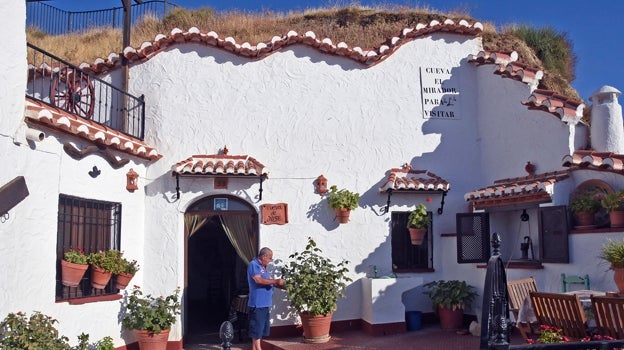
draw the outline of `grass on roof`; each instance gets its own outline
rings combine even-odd
[[[131,46],[138,47],[144,42],[153,40],[157,34],[168,35],[174,27],[185,31],[194,26],[204,32],[215,31],[221,38],[232,37],[239,43],[248,42],[254,45],[260,42],[269,42],[274,35],[282,36],[292,30],[300,34],[313,31],[318,38],[330,38],[335,44],[342,41],[353,47],[371,48],[378,47],[405,28],[413,28],[419,23],[427,24],[434,20],[443,21],[450,18],[456,22],[463,19],[472,23],[479,21],[460,8],[445,14],[429,8],[410,8],[403,6],[390,5],[370,7],[351,5],[284,13],[274,12],[251,13],[238,11],[218,12],[208,7],[192,10],[177,8],[171,11],[161,20],[151,16],[144,17],[131,30]],[[548,28],[534,28],[526,26],[509,26],[500,30],[483,21],[484,27],[482,35],[484,49],[496,51],[517,51],[520,57],[518,61],[542,69],[545,73],[539,87],[557,91],[580,101],[579,95],[568,83],[574,79],[576,58],[572,52],[572,44],[565,35]],[[47,35],[35,28],[28,28],[26,40],[76,65],[84,62],[91,63],[97,58],[106,58],[112,52],[121,52],[122,40],[121,30],[109,28],[95,28],[83,33],[58,36]]]

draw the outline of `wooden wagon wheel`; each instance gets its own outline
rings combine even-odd
[[[92,80],[89,75],[79,72],[74,72],[73,69],[66,67],[57,73],[53,80],[51,89],[52,101],[55,106],[86,118],[90,118],[93,114],[95,100],[94,93],[94,88]]]

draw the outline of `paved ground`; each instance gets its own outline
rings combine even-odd
[[[448,349],[461,350],[475,350],[479,349],[480,338],[469,334],[464,335],[453,332],[442,331],[438,325],[429,325],[420,330],[396,335],[373,337],[361,331],[347,331],[334,334],[329,342],[321,344],[308,344],[303,342],[301,338],[272,339],[263,342],[263,350],[328,350],[332,349],[367,350],[409,349],[428,350]],[[188,339],[195,344],[185,346],[184,350],[222,349],[218,334],[199,336],[194,339]],[[230,349],[235,350],[251,350],[251,344],[238,342],[236,338]],[[512,339],[512,344],[522,344],[522,339],[515,333]]]

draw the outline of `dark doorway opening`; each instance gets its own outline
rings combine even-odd
[[[188,239],[188,285],[187,289],[188,295],[185,308],[188,313],[187,323],[188,327],[188,335],[212,333],[218,333],[221,323],[228,320],[232,298],[237,294],[247,294],[246,265],[237,254],[221,225],[218,216],[208,216],[208,222]]]

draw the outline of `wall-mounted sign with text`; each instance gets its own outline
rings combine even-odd
[[[452,68],[444,67],[420,67],[421,87],[423,117],[426,119],[447,119],[451,120],[460,119],[459,96],[459,86],[457,77],[452,78],[451,72]]]
[[[261,212],[262,224],[268,225],[275,224],[282,225],[289,222],[288,221],[287,203],[277,203],[273,204],[264,204],[260,206]]]

